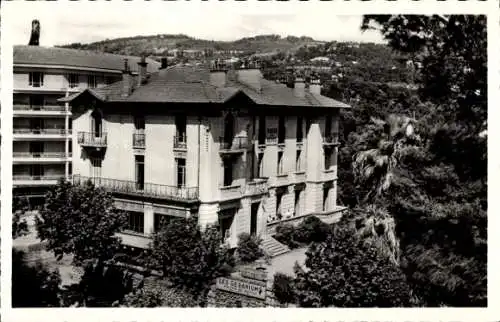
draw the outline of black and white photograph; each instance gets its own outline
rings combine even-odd
[[[10,293],[2,286],[2,296],[10,295],[13,308],[458,308],[488,308],[487,214],[488,18],[487,14],[338,14],[333,10],[309,10],[266,13],[225,11],[222,5],[136,4],[112,1],[98,6],[93,2],[58,5],[54,2],[28,4],[8,2],[2,10],[16,15],[7,19],[13,54],[12,143],[12,187],[1,187],[12,191],[12,256],[11,269]]]

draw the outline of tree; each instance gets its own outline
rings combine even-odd
[[[296,277],[295,281],[298,304],[302,307],[403,307],[411,305],[411,291],[401,270],[386,258],[379,255],[377,248],[373,245],[359,240],[355,237],[355,233],[346,225],[341,223],[334,232],[324,243],[313,243],[307,251],[305,264],[308,270],[296,270]]]
[[[102,262],[113,257],[122,242],[115,234],[123,229],[126,223],[126,215],[114,208],[112,196],[101,189],[96,187],[89,182],[82,186],[74,186],[67,182],[61,181],[47,193],[45,204],[40,213],[40,217],[35,220],[39,237],[42,241],[47,240],[47,249],[53,252],[59,258],[66,254],[73,254],[75,263],[80,264],[87,260],[96,260]]]
[[[288,275],[279,272],[274,275],[273,287],[273,291],[274,295],[278,301],[278,302],[282,304],[295,303],[295,295],[294,282],[294,278]]]
[[[13,250],[12,255],[12,307],[58,307],[60,302],[59,299],[61,279],[57,271],[50,271],[40,263],[36,263],[31,265],[25,262],[25,255],[23,251]]]
[[[208,226],[202,231],[197,223],[197,218],[191,218],[174,220],[163,226],[159,232],[153,235],[153,240],[151,244],[151,261],[150,266],[159,268],[167,279],[176,287],[184,289],[202,298],[208,291],[209,287],[217,277],[227,275],[231,270],[234,264],[234,260],[227,247],[222,245],[222,239],[217,226]]]
[[[263,250],[259,247],[262,241],[259,237],[253,236],[247,233],[243,233],[238,236],[239,237],[237,249],[237,257],[241,262],[246,263],[252,262],[258,259],[264,255]]]
[[[25,197],[14,197],[12,205],[12,238],[14,239],[25,235],[29,233],[28,229],[28,225],[26,220],[20,217],[25,214],[29,209],[29,200]]]

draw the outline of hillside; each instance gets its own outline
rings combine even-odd
[[[88,50],[92,50],[127,55],[138,55],[142,54],[153,55],[166,55],[166,51],[175,49],[184,50],[217,51],[240,51],[244,54],[252,53],[283,52],[295,51],[304,46],[313,46],[325,43],[325,42],[315,40],[309,37],[298,37],[292,36],[282,37],[278,35],[262,35],[244,38],[234,41],[219,41],[198,39],[181,34],[177,35],[161,34],[150,36],[140,36],[112,39],[86,44],[77,43],[61,46],[59,47]]]

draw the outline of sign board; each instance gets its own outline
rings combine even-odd
[[[260,285],[255,284],[244,281],[234,279],[224,278],[218,278],[216,281],[216,287],[221,290],[230,292],[244,295],[257,298],[265,300],[266,296],[266,286]]]
[[[262,281],[267,281],[267,273],[265,270],[261,270],[249,268],[244,268],[239,272],[241,272],[241,276],[247,278]]]

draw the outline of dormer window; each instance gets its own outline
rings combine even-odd
[[[97,86],[97,77],[94,75],[88,75],[87,82],[88,88],[96,88]]]
[[[79,75],[75,74],[69,74],[68,77],[69,88],[75,88],[79,86]]]

